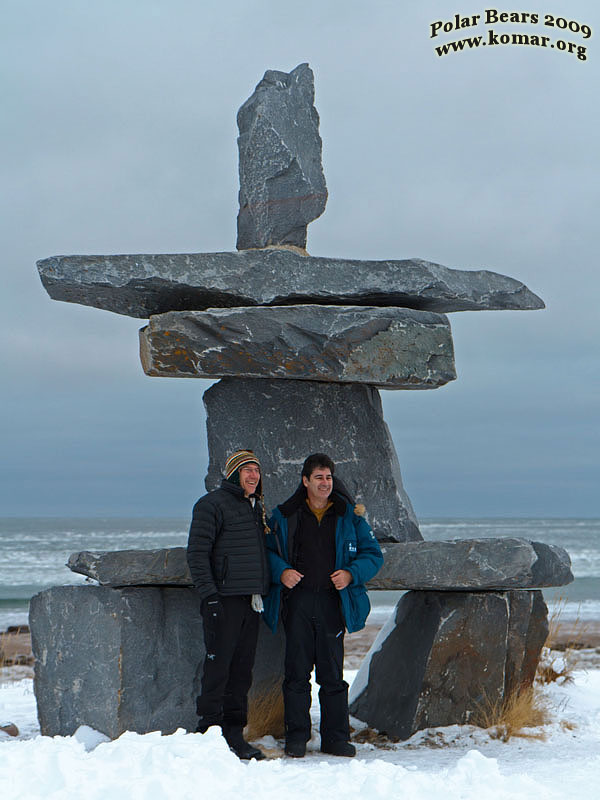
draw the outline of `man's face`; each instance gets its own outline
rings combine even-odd
[[[248,463],[240,467],[239,470],[240,485],[246,496],[248,496],[254,493],[260,480],[261,475],[259,466],[254,463]]]
[[[333,485],[333,477],[330,469],[326,467],[318,467],[314,469],[309,478],[303,476],[302,480],[307,492],[309,501],[314,505],[324,504],[327,500],[332,491]]]

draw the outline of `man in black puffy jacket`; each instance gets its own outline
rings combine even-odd
[[[229,746],[241,759],[264,758],[263,753],[243,740],[243,729],[247,721],[247,696],[251,683],[258,634],[259,612],[263,609],[262,598],[269,590],[270,576],[265,547],[266,525],[259,460],[251,450],[240,450],[232,454],[226,462],[221,487],[200,498],[194,507],[188,542],[187,557],[192,579],[201,599],[206,655],[204,662],[201,695],[197,698],[198,732],[204,732],[212,725],[219,725]]]

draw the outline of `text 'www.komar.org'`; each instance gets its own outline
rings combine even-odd
[[[434,39],[441,35],[472,28],[481,25],[499,25],[512,24],[538,26],[535,31],[504,32],[491,28],[487,29],[483,35],[471,36],[434,46],[435,52],[440,57],[449,54],[482,47],[514,45],[553,49],[572,54],[582,61],[587,61],[587,47],[579,42],[589,39],[592,35],[591,27],[574,20],[550,14],[543,15],[527,12],[505,12],[487,8],[483,13],[464,16],[456,13],[450,20],[438,20],[430,24],[430,38]],[[579,41],[568,41],[562,38],[552,38],[555,31],[563,31]]]

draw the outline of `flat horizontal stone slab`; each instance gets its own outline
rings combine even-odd
[[[397,590],[407,589],[465,591],[516,589],[529,589],[565,585],[573,580],[569,556],[564,549],[522,539],[502,539],[498,538],[432,542],[386,543],[382,545],[384,564],[378,575],[368,583],[368,589]],[[71,555],[67,564],[71,570],[97,580],[101,585],[114,586],[168,585],[192,586],[186,558],[186,548],[180,547],[160,550],[131,550],[104,552],[85,551]]]
[[[460,591],[474,590],[530,589],[565,585],[573,581],[570,558],[563,548],[518,538],[482,538],[434,542],[428,541],[383,545],[384,564],[381,570],[369,584],[369,588]]]
[[[84,551],[71,554],[68,560],[67,565],[71,571],[84,575],[98,581],[101,585],[115,587],[152,585],[157,586],[184,586],[188,587],[193,585],[187,562],[186,547],[176,547],[154,550]]]
[[[519,281],[487,270],[469,271],[452,269],[419,259],[370,261],[304,256],[285,248],[234,252],[163,255],[85,255],[55,256],[36,262],[42,282],[52,299],[83,304],[138,318],[146,318],[169,311],[200,310],[216,307],[305,304],[395,306],[438,312],[469,310],[536,309],[544,307],[544,302]]]
[[[151,317],[149,325],[140,331],[140,353],[144,371],[151,376],[215,378],[234,376],[254,378],[281,378],[349,383],[365,383],[388,389],[421,389],[436,388],[456,378],[451,330],[446,317],[435,313],[393,308],[306,305],[286,307],[259,307],[201,311],[171,312]]]

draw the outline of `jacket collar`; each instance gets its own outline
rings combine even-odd
[[[302,481],[294,493],[294,494],[283,503],[278,506],[283,516],[287,518],[304,505],[307,497],[307,493]],[[343,496],[339,491],[334,478],[334,489],[329,497],[333,503],[333,509],[336,515],[343,516],[346,510],[346,501]]]
[[[222,479],[221,486],[220,488],[232,494],[237,497],[241,500],[246,499],[242,487],[229,481],[226,479]],[[251,497],[255,497],[256,501],[259,502],[259,497],[256,493]]]

